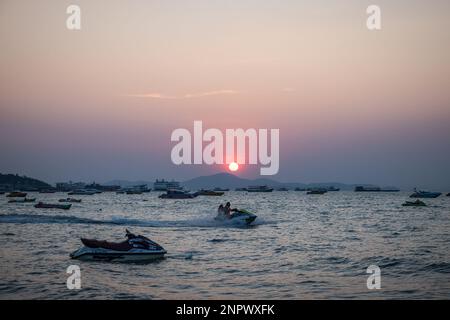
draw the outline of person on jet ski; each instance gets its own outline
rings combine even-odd
[[[224,211],[227,218],[231,219],[233,215],[233,212],[237,212],[238,210],[237,208],[231,209],[231,205],[230,202],[227,202],[224,208]]]

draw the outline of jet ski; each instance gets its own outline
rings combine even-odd
[[[416,201],[406,201],[406,202],[402,204],[402,206],[406,206],[421,207],[426,206],[426,204],[424,202],[417,199]]]
[[[231,213],[231,217],[228,217],[227,215],[219,213],[215,218],[215,220],[222,221],[242,222],[248,225],[252,223],[257,217],[256,215],[246,210],[242,209],[239,209]]]
[[[139,262],[143,262],[163,258],[167,251],[162,246],[142,235],[134,235],[126,229],[126,234],[127,240],[120,242],[111,242],[99,240],[81,238],[81,241],[85,246],[70,254],[70,258],[86,261],[100,261]]]

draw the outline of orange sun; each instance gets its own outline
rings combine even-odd
[[[229,164],[229,170],[232,171],[237,171],[239,169],[239,165],[235,162],[233,162]]]

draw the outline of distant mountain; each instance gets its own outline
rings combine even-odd
[[[20,176],[17,174],[0,174],[0,189],[7,190],[18,190],[29,191],[34,190],[49,189],[53,187],[45,182],[35,179],[24,176]]]
[[[215,188],[213,187],[229,188],[246,187],[251,184],[251,180],[240,178],[234,175],[227,173],[220,173],[212,175],[199,177],[186,181],[181,184],[188,189]]]
[[[342,190],[350,190],[354,189],[354,185],[345,184],[332,182],[333,183],[314,183],[308,184],[292,182],[290,183],[285,183],[266,178],[250,179],[244,179],[228,173],[220,173],[212,175],[199,177],[183,182],[182,185],[188,189],[196,190],[197,189],[209,189],[217,187],[224,188],[231,188],[229,189],[247,187],[251,185],[266,185],[271,187],[280,188],[282,187],[291,189],[298,188],[318,187],[333,186]]]

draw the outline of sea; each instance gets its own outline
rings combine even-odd
[[[88,196],[71,196],[82,199],[82,203],[73,203],[71,210],[35,209],[33,203],[7,203],[8,199],[5,195],[0,195],[0,299],[356,299],[450,299],[450,198],[443,195],[435,199],[424,199],[428,207],[403,207],[402,203],[408,199],[409,192],[387,193],[358,193],[349,191],[329,192],[323,195],[308,195],[304,192],[253,193],[230,191],[219,197],[200,196],[194,199],[180,200],[158,199],[158,191],[136,195],[105,193]],[[80,237],[117,241],[125,240],[125,229],[147,236],[167,249],[166,258],[149,263],[87,262],[70,259],[69,254],[81,247]],[[218,204],[231,201],[232,206],[253,212],[259,217],[249,226],[230,221],[222,222],[214,220]],[[81,283],[79,290],[67,287],[68,269],[71,265],[79,266]],[[45,194],[29,193],[28,197],[48,203],[58,203],[58,199],[69,197],[64,193]],[[367,273],[370,266],[379,267],[380,289],[367,286],[373,273]]]

